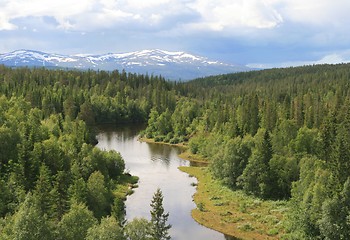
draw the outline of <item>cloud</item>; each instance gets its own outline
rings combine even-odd
[[[33,0],[29,1],[25,0],[2,0],[0,4],[0,30],[12,30],[16,29],[16,25],[12,23],[15,19],[29,17],[38,17],[49,16],[55,18],[58,24],[57,28],[79,31],[94,30],[101,28],[104,29],[110,27],[120,26],[122,24],[128,25],[136,22],[141,25],[151,25],[159,22],[163,19],[176,13],[183,5],[177,1],[159,0],[140,1],[130,0],[123,0],[119,1],[109,0],[81,0],[73,1],[67,0],[53,1]]]
[[[87,11],[91,6],[92,1],[70,1],[66,0],[54,1],[50,0],[50,1],[33,0],[29,1],[23,0],[1,0],[0,14],[1,18],[0,30],[7,30],[3,27],[8,24],[15,25],[10,22],[20,18],[33,17],[37,17],[50,16],[56,19],[60,26],[68,26],[69,19],[79,15]]]
[[[87,31],[124,26],[128,26],[132,28],[148,27],[158,29],[161,25],[163,30],[182,27],[186,31],[206,31],[221,32],[235,35],[245,29],[273,29],[289,22],[303,25],[319,27],[329,26],[342,28],[345,24],[350,25],[347,11],[350,7],[350,0],[340,0],[335,1],[327,0],[305,0],[220,0],[216,1],[208,0],[149,0],[145,1],[133,0],[78,0],[74,1],[66,0],[30,0],[2,0],[0,4],[0,30],[14,30],[18,27],[12,22],[18,18],[47,16],[55,18],[58,24],[57,28],[79,31]],[[181,15],[194,17],[181,19]],[[164,25],[165,21],[170,25]]]
[[[198,54],[232,58],[234,62],[240,61],[245,63],[254,62],[283,62],[308,61],[312,59],[321,59],[325,56],[349,48],[350,36],[350,19],[347,14],[350,7],[350,1],[346,0],[221,0],[214,1],[208,0],[77,0],[0,0],[0,42],[10,46],[12,50],[38,44],[36,49],[62,51],[63,47],[67,53],[79,51],[83,52],[120,51],[139,50],[143,48],[163,48],[171,50],[191,50]],[[315,52],[329,51],[321,56]],[[17,43],[17,47],[9,42]],[[26,38],[27,42],[21,41]]]
[[[11,30],[15,29],[15,25],[10,22],[17,18],[50,16],[55,18],[59,24],[59,28],[67,29],[82,30],[93,27],[95,28],[118,25],[119,22],[136,21],[142,25],[156,25],[175,15],[177,16],[191,13],[199,16],[198,21],[182,24],[200,28],[208,28],[215,31],[220,31],[226,28],[246,27],[261,28],[272,28],[278,25],[282,21],[282,17],[270,5],[258,0],[239,0],[233,2],[229,0],[212,1],[208,0],[184,0],[180,1],[174,0],[149,0],[145,1],[133,0],[122,0],[118,1],[108,0],[101,0],[71,1],[67,0],[53,1],[31,0],[33,1],[21,0],[3,0],[0,6],[0,30]]]
[[[343,52],[331,53],[328,54],[323,56],[319,59],[318,60],[302,61],[291,61],[279,63],[257,63],[247,64],[248,67],[257,68],[264,68],[262,69],[270,68],[291,67],[302,66],[320,64],[330,64],[349,63],[350,61],[350,50],[344,50]]]
[[[238,0],[234,1],[228,0],[215,1],[207,0],[198,0],[188,5],[194,10],[198,12],[201,16],[201,23],[195,23],[192,25],[202,28],[208,28],[215,31],[221,31],[225,29],[246,28],[244,27],[253,28],[274,28],[283,21],[282,16],[271,6],[263,1],[255,0]]]
[[[328,26],[336,26],[343,25],[350,22],[348,15],[348,10],[350,7],[350,2],[347,0],[339,0],[335,1],[329,0],[310,0],[306,1],[302,0],[281,0],[279,9],[282,14],[291,21],[300,23],[308,25],[321,26],[323,27]]]

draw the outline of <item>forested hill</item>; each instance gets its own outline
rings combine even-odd
[[[151,111],[145,136],[160,141],[174,143],[186,140],[192,152],[209,160],[212,174],[233,190],[242,190],[246,193],[267,199],[288,199],[290,204],[285,227],[287,239],[350,239],[349,209],[350,193],[350,151],[348,147],[350,143],[350,64],[340,64],[338,65],[322,65],[283,69],[275,69],[217,76],[191,81],[180,86],[180,92],[188,98],[180,98],[177,102],[175,109],[163,112]]]
[[[154,140],[173,143],[184,142],[192,152],[210,161],[210,173],[233,191],[237,190],[266,199],[287,199],[290,204],[285,227],[288,239],[350,239],[349,209],[350,195],[350,89],[350,64],[338,64],[267,70],[216,76],[184,83],[168,82],[162,77],[127,73],[123,71],[71,71],[21,68],[13,70],[0,65],[0,172],[0,239],[16,239],[16,233],[24,234],[35,226],[40,237],[47,239],[50,234],[54,239],[79,239],[67,237],[72,222],[78,222],[82,211],[90,220],[85,225],[84,240],[88,229],[110,216],[120,221],[123,210],[119,200],[113,194],[123,175],[124,163],[116,152],[105,153],[91,146],[94,140],[93,125],[108,123],[147,122],[148,126],[143,135]]]
[[[296,80],[300,78],[320,78],[319,80],[331,77],[335,79],[340,78],[349,71],[350,64],[338,64],[336,65],[325,64],[321,65],[305,66],[300,67],[280,68],[268,69],[264,70],[250,71],[235,73],[212,76],[202,78],[198,78],[191,81],[187,84],[199,85],[205,87],[210,87],[224,85],[234,85],[244,83],[242,82],[268,83],[276,81],[280,81],[284,79],[292,80]],[[333,75],[328,77],[328,74]]]

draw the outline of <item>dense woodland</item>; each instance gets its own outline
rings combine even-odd
[[[94,125],[103,123],[144,122],[147,118],[149,109],[155,107],[161,111],[162,107],[157,99],[170,98],[163,100],[175,103],[175,96],[171,94],[169,84],[157,77],[140,76],[115,72],[88,72],[36,69],[12,69],[0,66],[0,224],[0,240],[24,239],[63,239],[67,240],[92,239],[142,239],[165,239],[169,238],[167,231],[171,227],[166,225],[167,215],[162,207],[162,194],[160,190],[155,195],[151,207],[151,221],[141,218],[125,223],[123,195],[120,191],[120,186],[128,179],[135,181],[130,175],[124,173],[124,162],[119,153],[112,151],[106,152],[92,146],[96,143]]]
[[[350,64],[322,65],[283,69],[276,69],[232,74],[198,79],[182,85],[178,90],[182,97],[178,100],[174,110],[170,107],[164,112],[152,109],[144,135],[155,140],[173,143],[187,141],[191,152],[208,159],[212,174],[233,190],[240,190],[264,199],[288,199],[290,208],[285,228],[287,232],[284,238],[289,239],[350,239],[350,104]]]
[[[117,225],[119,233],[131,240],[132,224],[128,227],[122,226],[123,211],[122,200],[115,196],[114,191],[123,176],[124,162],[117,152],[104,152],[94,148],[95,124],[135,122],[148,122],[147,129],[141,134],[156,141],[188,144],[190,151],[209,160],[211,173],[224,184],[233,190],[240,190],[264,199],[288,200],[289,206],[286,239],[350,239],[350,133],[350,64],[322,65],[283,69],[277,69],[231,74],[198,79],[185,83],[168,82],[160,76],[139,75],[122,72],[86,71],[73,71],[0,67],[0,161],[1,187],[0,204],[0,239],[30,239],[23,236],[31,229],[37,229],[37,236],[50,236],[54,239],[90,239],[108,226]],[[84,234],[78,238],[67,230],[79,219],[87,219]],[[150,223],[143,219],[135,219],[134,226],[141,224],[146,233]]]

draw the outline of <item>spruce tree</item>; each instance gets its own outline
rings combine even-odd
[[[152,239],[157,240],[168,240],[171,238],[168,232],[168,231],[171,227],[171,224],[167,224],[168,216],[169,218],[169,213],[164,213],[163,203],[163,196],[162,191],[158,188],[154,195],[150,205],[152,209],[151,208],[150,214],[151,212],[151,221],[152,229],[151,233]]]

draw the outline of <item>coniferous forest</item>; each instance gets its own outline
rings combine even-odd
[[[289,204],[284,239],[350,239],[350,135],[350,64],[321,65],[247,72],[208,77],[184,83],[170,82],[161,77],[120,72],[33,69],[25,68],[15,69],[0,67],[0,218],[0,239],[96,239],[95,236],[107,236],[108,229],[121,239],[133,239],[133,228],[152,229],[152,222],[137,218],[125,227],[123,221],[124,210],[122,198],[116,192],[126,177],[123,158],[116,152],[105,152],[95,148],[95,125],[108,123],[119,124],[132,122],[149,123],[141,135],[159,142],[184,143],[191,152],[208,160],[211,174],[232,190],[239,190],[262,199],[287,200]],[[149,229],[149,239],[156,235]]]

